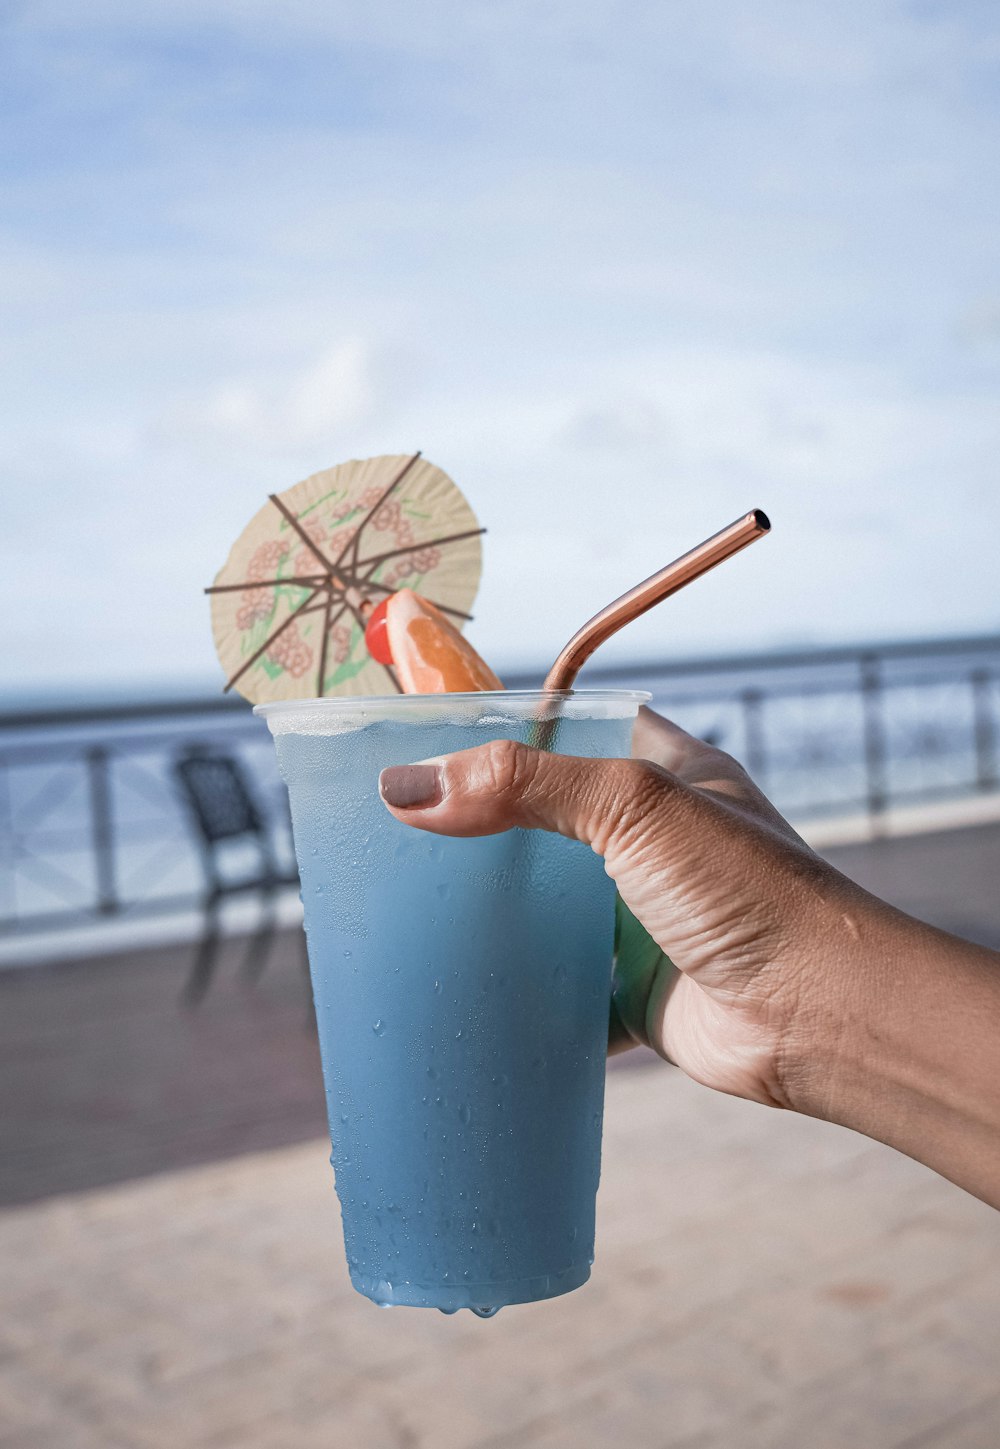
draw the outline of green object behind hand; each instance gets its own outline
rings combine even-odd
[[[620,896],[616,893],[615,906],[614,966],[608,1042],[621,1044],[642,1026],[653,981],[661,971],[674,971],[673,964],[626,905]]]

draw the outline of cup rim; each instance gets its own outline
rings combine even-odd
[[[354,713],[371,709],[384,713],[409,713],[419,706],[441,709],[453,704],[458,711],[472,704],[491,705],[536,703],[540,705],[569,701],[592,706],[635,703],[636,708],[652,699],[650,692],[642,690],[619,689],[546,690],[514,689],[506,690],[372,696],[340,696],[269,701],[254,706],[253,714],[266,720],[290,714]]]

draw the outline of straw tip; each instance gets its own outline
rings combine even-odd
[[[771,530],[771,523],[767,515],[762,509],[757,508],[751,511],[751,516],[758,527],[765,532]]]

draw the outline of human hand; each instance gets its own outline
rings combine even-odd
[[[619,1034],[647,1044],[699,1082],[728,1093],[834,1120],[889,1143],[1000,1207],[1000,1077],[996,1068],[1000,1023],[1000,956],[907,917],[845,878],[807,846],[731,758],[644,709],[635,728],[632,760],[597,760],[555,755],[503,740],[431,761],[384,770],[380,783],[383,799],[399,820],[439,834],[485,835],[515,827],[548,829],[587,843],[602,856],[624,902],[660,949],[615,982]]]
[[[554,830],[587,843],[602,856],[624,902],[661,950],[647,953],[615,980],[614,999],[618,1024],[611,1047],[624,1040],[647,1043],[705,1085],[763,1102],[789,1104],[781,1067],[788,1040],[801,1009],[803,954],[821,924],[819,897],[840,896],[848,884],[815,856],[731,758],[643,708],[634,732],[634,760],[594,760],[549,754],[503,740],[434,761],[384,772],[383,797],[400,820],[440,834],[485,835],[516,826]],[[410,786],[411,805],[393,805],[393,783]],[[425,802],[412,799],[421,774],[428,793]]]

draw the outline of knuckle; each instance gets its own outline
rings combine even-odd
[[[746,774],[745,767],[733,755],[715,746],[708,746],[707,750],[710,756],[714,758],[720,767],[741,777]]]
[[[735,757],[720,747],[708,741],[699,741],[696,752],[697,759],[704,769],[713,771],[722,776],[733,776],[738,778],[745,775],[744,767]]]
[[[744,764],[733,756],[725,754],[720,758],[731,778],[737,783],[746,788],[756,790],[758,787]]]
[[[617,782],[614,816],[605,820],[601,853],[612,847],[619,852],[633,851],[647,836],[672,779],[667,771],[651,762],[643,760],[621,760],[619,764],[619,778]]]
[[[533,773],[533,752],[519,742],[508,739],[497,739],[484,746],[483,757],[485,779],[483,783],[488,791],[495,795],[509,798],[521,795],[527,787]]]

